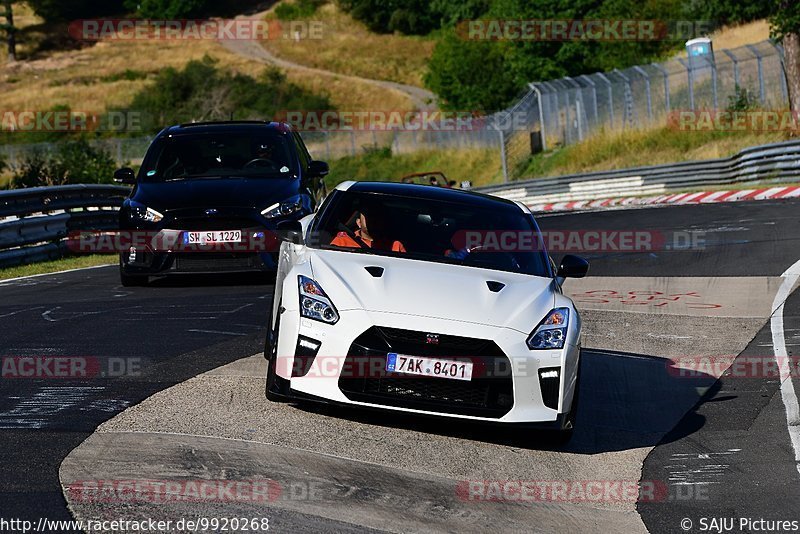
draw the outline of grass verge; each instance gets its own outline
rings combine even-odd
[[[118,261],[116,255],[90,255],[86,256],[78,256],[8,268],[0,269],[0,280],[4,280],[21,277],[41,274],[45,274],[74,269],[104,265],[113,265]]]
[[[437,171],[444,172],[448,179],[459,183],[465,180],[471,181],[473,186],[487,185],[502,180],[499,152],[495,150],[477,149],[433,151],[422,151],[411,153],[393,154],[389,148],[368,149],[361,155],[333,160],[329,162],[331,169],[328,180],[328,187],[331,188],[342,181],[351,180],[384,181],[399,181],[404,175],[416,172]]]
[[[748,147],[787,140],[789,136],[783,132],[707,131],[680,131],[666,127],[652,129],[607,133],[599,133],[580,143],[535,155],[519,166],[515,174],[523,178],[545,177],[587,172],[620,169],[625,168],[729,157]]]

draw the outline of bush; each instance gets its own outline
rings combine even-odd
[[[24,156],[20,165],[15,170],[11,183],[13,188],[20,188],[85,183],[110,183],[116,166],[116,162],[107,151],[91,146],[84,138],[73,141],[69,141],[57,144],[54,152],[37,149]]]
[[[449,0],[339,0],[340,7],[365,24],[373,31],[381,33],[400,32],[405,34],[424,35],[443,27],[450,27],[461,21],[476,18],[486,12],[489,7],[489,0],[465,0],[457,2]]]
[[[142,113],[142,126],[145,131],[156,132],[167,125],[197,121],[237,119],[269,119],[282,110],[314,110],[333,109],[327,98],[308,93],[301,88],[286,81],[285,77],[278,69],[267,68],[258,79],[217,69],[214,58],[207,56],[202,60],[189,62],[182,71],[170,67],[160,72],[154,84],[144,89],[135,96],[129,109]]]
[[[496,43],[484,41],[464,41],[453,31],[449,31],[437,44],[428,65],[428,70],[424,77],[425,84],[440,97],[443,108],[454,110],[493,111],[501,108],[519,94],[520,89],[510,73],[503,47]]]
[[[297,0],[292,3],[282,2],[276,7],[274,12],[278,19],[287,21],[308,18],[314,15],[318,8],[325,3],[325,0]]]
[[[117,14],[123,11],[125,7],[123,0],[26,0],[34,12],[46,21],[50,22],[69,21],[84,18],[93,18],[108,15]]]
[[[162,18],[166,19],[197,18],[207,15],[211,9],[213,4],[212,0],[126,0],[126,5],[129,9],[136,10],[141,17],[157,19]]]
[[[741,87],[737,84],[733,95],[728,95],[728,104],[725,111],[732,112],[741,112],[753,110],[757,107],[759,102],[758,98],[753,91]]]
[[[125,5],[129,10],[134,11],[143,18],[158,19],[179,19],[202,18],[218,16],[233,16],[252,10],[264,2],[260,0],[228,0],[224,2],[215,0],[124,0]]]

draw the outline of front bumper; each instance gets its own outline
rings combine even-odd
[[[562,428],[572,404],[580,348],[568,345],[563,350],[530,351],[525,344],[526,335],[511,329],[433,318],[353,310],[340,312],[341,318],[335,326],[300,318],[298,312],[286,310],[282,315],[278,344],[276,371],[281,386],[289,397],[363,407],[508,424],[529,425],[538,428]],[[393,352],[451,360],[469,360],[473,362],[473,379],[468,381],[397,374],[384,371],[387,352]],[[320,345],[314,357],[305,354],[297,339],[311,340]],[[437,333],[443,345],[425,348],[426,333]],[[559,370],[557,379],[541,379],[540,370]],[[419,334],[418,340],[408,337]],[[360,358],[362,365],[353,365]],[[381,325],[367,328],[363,325]]]
[[[184,230],[167,229],[140,234],[133,234],[120,252],[120,264],[124,274],[144,276],[151,275],[231,273],[254,272],[272,272],[277,268],[277,253],[279,242],[272,232],[264,228],[248,228],[243,230],[243,239],[241,243],[200,246],[196,245],[188,246],[183,243]]]

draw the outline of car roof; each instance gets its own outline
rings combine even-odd
[[[264,121],[245,120],[241,121],[217,121],[188,123],[167,127],[162,131],[162,135],[175,135],[196,134],[219,133],[254,132],[267,130],[282,133],[287,133],[292,131],[291,126],[285,123],[270,121]]]
[[[390,182],[378,182],[361,181],[349,183],[345,190],[355,192],[403,196],[462,203],[480,207],[493,208],[500,206],[510,207],[523,211],[515,202],[502,198],[485,194],[457,189],[426,185]]]

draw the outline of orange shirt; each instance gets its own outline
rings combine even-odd
[[[364,243],[367,247],[372,248],[374,243],[376,249],[385,250],[389,249],[394,252],[406,252],[404,245],[399,241],[393,241],[390,248],[388,241],[380,240],[369,240],[362,237],[358,229],[355,233],[357,237],[361,238]],[[361,248],[360,244],[352,238],[345,232],[339,232],[335,238],[331,241],[331,245],[349,248]]]

